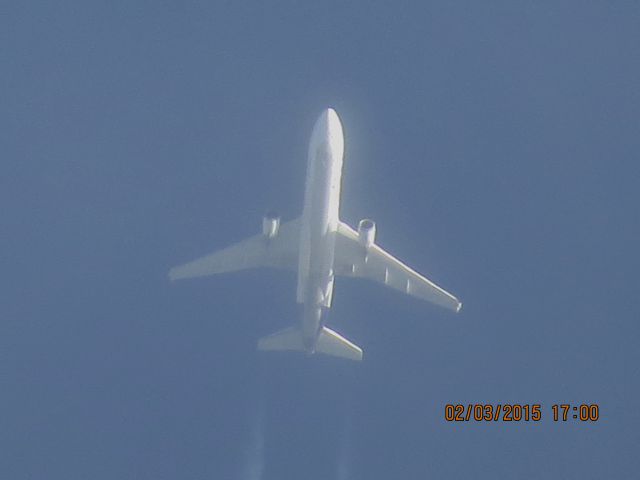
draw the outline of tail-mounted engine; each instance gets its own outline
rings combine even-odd
[[[361,245],[367,248],[371,247],[375,243],[376,227],[375,223],[371,220],[367,219],[362,219],[358,224],[358,240]]]
[[[268,239],[272,239],[278,234],[280,223],[280,218],[278,214],[273,212],[267,212],[263,218],[262,227],[262,232],[264,237]]]

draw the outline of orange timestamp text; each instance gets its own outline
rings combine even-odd
[[[449,422],[467,422],[471,421],[480,422],[521,422],[539,422],[542,418],[542,404],[445,404],[444,419]],[[598,404],[583,404],[579,405],[563,404],[555,404],[551,406],[552,417],[554,421],[578,420],[583,422],[590,421],[594,422],[598,420],[600,415]]]

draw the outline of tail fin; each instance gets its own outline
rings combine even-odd
[[[315,352],[356,361],[361,361],[363,356],[362,349],[334,331],[324,326],[318,336],[315,347]],[[299,328],[295,327],[290,327],[258,340],[258,350],[265,351],[306,351],[302,334]]]

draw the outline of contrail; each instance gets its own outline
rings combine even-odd
[[[249,443],[245,455],[244,464],[241,478],[244,480],[260,480],[264,477],[265,454],[265,438],[264,434],[265,414],[265,386],[264,373],[261,370],[256,390],[255,401],[251,402],[253,411],[250,416],[250,421],[252,422]]]
[[[263,416],[260,410],[258,411],[251,434],[250,443],[246,453],[246,458],[244,471],[242,476],[243,480],[260,480],[263,478],[264,466],[264,441]]]
[[[337,480],[348,480],[351,478],[350,463],[351,451],[352,423],[351,416],[349,413],[346,417],[344,424],[344,429],[340,445],[340,449],[338,453],[337,476]]]

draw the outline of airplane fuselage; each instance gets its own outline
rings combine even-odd
[[[335,111],[329,108],[323,111],[314,126],[309,143],[303,211],[301,216],[281,224],[279,216],[269,213],[262,218],[262,231],[236,243],[171,269],[168,276],[173,280],[192,278],[259,267],[284,268],[297,271],[297,302],[303,306],[300,323],[260,338],[256,347],[261,351],[292,351],[322,354],[357,361],[363,359],[363,350],[336,331],[324,325],[323,312],[331,306],[335,276],[367,279],[412,296],[458,312],[462,305],[457,298],[399,260],[376,243],[376,225],[371,219],[361,219],[355,229],[339,219],[340,195],[344,148],[344,138],[341,123]]]
[[[338,117],[334,110],[326,109],[315,124],[310,140],[299,253],[297,296],[297,301],[305,306],[302,318],[302,331],[305,347],[309,353],[313,353],[318,334],[323,325],[322,318],[322,310],[331,306],[334,276],[333,269],[335,246],[335,234],[339,220],[340,191],[344,148],[343,130]]]

